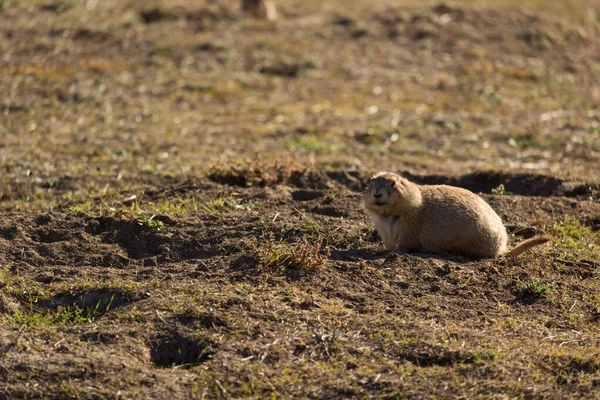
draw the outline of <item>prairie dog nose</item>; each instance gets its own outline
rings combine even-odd
[[[374,192],[373,197],[378,198],[382,197],[382,194],[380,193],[375,193]]]

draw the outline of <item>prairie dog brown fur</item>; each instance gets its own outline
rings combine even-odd
[[[396,174],[388,172],[380,172],[372,177],[363,195],[364,205],[384,243],[385,248],[390,251],[422,249],[437,252],[447,252],[483,258],[493,258],[499,256],[516,256],[538,245],[547,242],[550,238],[546,236],[535,237],[521,243],[509,252],[507,248],[507,233],[500,217],[482,198],[467,190],[457,187],[442,185],[418,185]]]
[[[242,0],[242,10],[250,14],[255,18],[264,20],[273,21],[277,19],[277,13],[275,5],[273,1],[269,0]]]

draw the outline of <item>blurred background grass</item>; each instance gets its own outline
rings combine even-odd
[[[500,6],[528,8],[540,11],[550,12],[575,19],[580,22],[591,23],[596,24],[600,22],[599,18],[600,8],[600,1],[596,0],[459,0],[454,3],[466,6],[474,6],[489,7]],[[428,3],[436,3],[433,1],[428,1]]]
[[[447,2],[436,0],[402,0],[395,3],[399,6],[412,6],[416,7],[431,6],[442,3],[446,3],[450,5],[469,7],[515,7],[553,13],[565,17],[588,24],[600,24],[600,0],[454,0]],[[312,6],[325,9],[335,8],[338,4],[336,2],[320,1],[316,0],[300,1],[293,0],[291,1],[280,1],[277,3],[302,4],[311,3]],[[355,8],[361,8],[365,6],[365,2],[361,0],[348,0],[346,3],[349,10]],[[369,7],[375,7],[389,5],[389,2],[384,0],[373,0],[368,2]]]
[[[410,6],[421,7],[444,3],[469,7],[511,7],[528,8],[533,10],[550,12],[588,23],[600,23],[600,0],[453,0],[445,2],[440,0],[398,0],[396,6]],[[0,0],[0,8],[18,4],[42,5],[52,3],[83,3],[90,8],[102,3],[109,3],[113,0],[104,1],[98,0]],[[339,6],[338,2],[315,0],[278,0],[276,4],[300,5],[326,9]],[[186,0],[152,0],[148,1],[136,0],[129,0],[121,2],[131,5],[151,7],[156,6],[166,7],[190,3]],[[389,5],[389,1],[383,0],[370,0],[367,5],[363,0],[348,0],[344,2],[348,10],[366,7],[376,7],[384,5]],[[219,3],[211,0],[199,0],[199,5],[203,3]]]

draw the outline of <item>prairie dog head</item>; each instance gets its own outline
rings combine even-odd
[[[367,210],[376,214],[385,215],[395,215],[415,209],[421,205],[422,199],[420,189],[414,184],[396,174],[388,172],[380,172],[371,177],[367,187],[363,194],[363,198],[364,204]]]

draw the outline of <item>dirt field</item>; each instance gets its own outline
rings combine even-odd
[[[394,1],[279,1],[279,21],[265,24],[242,16],[237,1],[0,1],[0,399],[61,398],[65,399],[326,398],[600,399],[600,27],[593,1],[545,2],[553,7],[507,8],[480,1],[481,7]],[[388,256],[361,207],[361,192],[371,172],[394,170],[419,183],[458,185],[480,194],[503,217],[514,243],[537,234],[550,234],[554,241],[515,260],[471,260],[454,255],[418,253]]]

